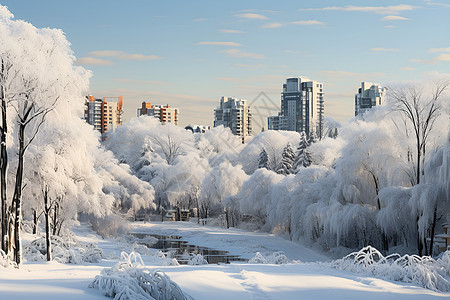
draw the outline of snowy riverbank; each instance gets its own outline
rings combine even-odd
[[[381,299],[417,299],[450,298],[450,293],[439,293],[409,284],[394,282],[333,269],[317,263],[297,263],[281,265],[268,265],[240,263],[191,266],[187,265],[177,266],[167,266],[155,265],[155,257],[150,254],[141,256],[148,267],[162,270],[186,292],[196,299],[272,299]],[[102,269],[114,265],[124,247],[123,241],[119,243],[117,239],[102,239],[82,224],[73,229],[79,241],[97,243],[107,257],[96,264],[85,263],[80,265],[38,262],[28,262],[23,264],[19,270],[11,268],[0,268],[0,293],[2,299],[90,299],[106,299],[98,290],[89,288],[89,284]],[[322,261],[328,259],[324,255],[300,245],[269,234],[247,232],[240,230],[218,228],[183,222],[167,222],[163,223],[132,223],[132,232],[166,235],[176,235],[193,244],[226,251],[245,258],[251,258],[258,252],[269,254],[278,251],[283,251],[289,259],[303,262]]]

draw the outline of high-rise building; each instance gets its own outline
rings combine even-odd
[[[384,102],[384,100],[387,89],[382,87],[377,84],[373,84],[368,82],[362,82],[357,94],[355,94],[355,116],[362,114],[371,108],[375,106],[382,105]]]
[[[246,100],[238,99],[230,97],[222,97],[220,101],[220,105],[214,111],[214,127],[222,125],[230,128],[233,134],[237,135],[242,137],[242,141],[245,142],[246,138],[251,135],[252,131],[252,120],[251,109]]]
[[[154,117],[158,119],[163,123],[172,123],[176,125],[178,124],[179,110],[178,108],[173,108],[168,105],[151,105],[151,103],[143,101],[141,108],[138,108],[137,112],[137,116],[147,115]]]
[[[287,128],[287,118],[282,115],[280,111],[277,116],[269,116],[268,119],[268,129],[271,130],[286,130],[283,128]]]
[[[286,130],[290,131],[305,132],[308,136],[313,130],[320,138],[323,131],[324,105],[324,99],[323,84],[306,78],[298,77],[288,78],[283,85],[283,90],[281,96],[281,112],[276,116],[272,116],[268,117],[268,128],[271,130]]]
[[[102,99],[97,99],[93,96],[86,96],[86,105],[84,117],[89,124],[93,125],[95,129],[101,132],[102,134],[108,131],[112,131],[114,132],[117,127],[122,124],[123,104],[123,96],[115,97],[105,97]]]

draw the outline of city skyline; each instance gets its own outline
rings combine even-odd
[[[418,80],[433,73],[450,73],[450,48],[446,38],[449,34],[450,22],[447,17],[450,5],[436,1],[379,1],[375,2],[347,1],[340,3],[333,1],[310,2],[302,1],[286,1],[275,3],[252,1],[241,2],[211,3],[206,1],[163,3],[147,1],[131,1],[126,6],[117,1],[79,1],[75,3],[47,1],[19,1],[3,0],[2,4],[8,6],[16,18],[26,20],[40,27],[61,28],[66,34],[79,64],[93,72],[89,94],[107,96],[124,95],[124,122],[134,117],[136,109],[142,101],[168,104],[180,109],[180,126],[191,123],[212,124],[215,108],[220,97],[229,96],[245,99],[252,105],[260,105],[259,100],[253,101],[262,91],[275,104],[271,112],[261,111],[261,121],[279,109],[283,82],[286,78],[302,76],[312,78],[324,84],[325,116],[344,122],[354,116],[354,94],[362,81],[376,82],[383,86],[409,80]],[[259,132],[259,127],[268,125],[257,121],[254,114],[254,133]]]

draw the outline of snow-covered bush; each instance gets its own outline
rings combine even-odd
[[[94,280],[90,285],[91,288],[97,288],[106,296],[119,300],[138,299],[136,300],[154,299],[169,300],[194,299],[182,291],[180,287],[163,272],[158,270],[151,270],[145,267],[140,255],[133,252],[129,254],[122,252],[122,261],[117,263],[114,267],[102,270],[101,274],[96,276]]]
[[[178,266],[180,265],[176,258],[173,257],[174,254],[175,253],[170,251],[166,253],[166,254],[161,251],[158,251],[157,256],[157,257],[161,259],[162,263],[162,266]]]
[[[445,292],[450,291],[450,251],[448,251],[440,258],[436,260],[428,256],[406,255],[393,254],[385,257],[376,249],[370,246],[368,246],[358,251],[350,254],[341,259],[336,260],[330,263],[332,267],[357,273],[364,273],[390,280],[399,281],[418,284],[428,289]]]
[[[62,263],[68,263],[81,264],[85,262],[92,263],[98,263],[104,256],[102,249],[98,248],[97,245],[90,243],[80,243],[74,238],[69,236],[64,238],[56,236],[51,236],[51,251],[53,260]],[[45,261],[47,252],[46,241],[44,237],[32,241],[28,246],[27,244],[24,248],[25,257],[30,261]]]
[[[201,265],[208,264],[207,260],[200,254],[191,254],[191,257],[188,262],[188,265]]]
[[[291,260],[287,258],[285,254],[281,251],[277,252],[275,252],[269,255],[265,256],[259,252],[256,252],[255,256],[249,260],[249,263],[254,264],[287,264],[291,263]]]

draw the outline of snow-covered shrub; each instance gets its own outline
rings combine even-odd
[[[370,246],[368,246],[358,251],[350,254],[341,259],[331,262],[331,266],[337,269],[346,270],[358,273],[366,273],[389,280],[399,281],[418,284],[428,289],[446,292],[450,291],[450,251],[448,251],[440,258],[436,260],[428,256],[406,255],[393,254],[385,257],[376,249]]]
[[[165,255],[162,251],[158,251],[157,256],[159,258],[162,260],[162,266],[179,266],[179,263],[176,258],[172,257],[174,253],[169,251]]]
[[[96,276],[94,280],[90,285],[91,288],[97,288],[106,296],[119,300],[136,299],[140,300],[151,299],[159,299],[163,300],[168,299],[172,300],[185,299],[194,299],[182,291],[180,287],[167,276],[164,272],[157,270],[151,270],[145,267],[140,255],[133,252],[129,254],[122,252],[122,261],[118,262],[114,267],[102,270],[101,274]]]
[[[15,262],[9,258],[7,254],[2,250],[0,248],[0,266],[5,267],[3,268],[7,268],[11,266],[18,268],[17,267],[17,266],[16,262]]]
[[[98,248],[97,245],[90,243],[81,243],[72,237],[69,236],[64,238],[56,236],[51,236],[51,251],[53,260],[62,263],[68,263],[81,264],[85,262],[92,263],[98,263],[104,256],[102,249]],[[44,237],[32,241],[29,245],[26,245],[24,250],[25,256],[29,261],[39,261],[46,260],[47,247],[46,246],[46,241]]]
[[[188,265],[201,265],[208,264],[207,260],[200,254],[191,254],[191,257],[188,262]]]
[[[129,224],[119,216],[111,214],[101,218],[94,218],[91,222],[92,227],[98,234],[104,238],[110,237],[114,237],[125,234],[129,231]]]
[[[255,256],[251,259],[250,258],[249,263],[254,264],[287,264],[291,263],[291,260],[287,258],[283,252],[279,251],[280,252],[275,252],[267,256],[265,256],[259,252],[256,252]]]

